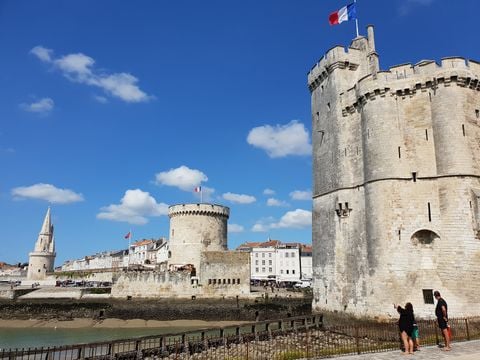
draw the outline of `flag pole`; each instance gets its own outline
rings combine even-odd
[[[200,189],[200,203],[203,203],[203,190],[201,186]]]
[[[358,21],[358,17],[359,16],[355,15],[356,32],[356,37],[359,37],[359,32]],[[356,5],[357,1],[355,0],[354,0],[355,8],[355,13],[356,11]]]

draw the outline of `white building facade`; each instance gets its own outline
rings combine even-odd
[[[304,257],[301,254],[301,249],[305,246],[298,243],[283,243],[277,240],[271,240],[261,243],[254,242],[250,243],[245,243],[239,246],[237,250],[249,252],[251,263],[251,280],[256,281],[296,282],[305,279],[311,279],[312,266],[311,259],[311,245],[309,255],[305,251],[305,268],[302,270],[302,261]],[[306,275],[302,276],[303,272]]]

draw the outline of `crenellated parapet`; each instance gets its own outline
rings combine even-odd
[[[169,207],[169,217],[172,218],[178,216],[191,216],[200,215],[214,217],[219,217],[227,219],[229,218],[230,209],[227,207],[215,204],[198,203],[200,204],[181,204],[173,205]]]
[[[346,48],[342,46],[336,46],[328,51],[312,68],[308,74],[308,86],[311,92],[312,92],[336,69],[345,69],[353,71],[357,70],[364,52],[361,50],[350,47]]]
[[[393,66],[387,71],[383,71],[365,76],[358,81],[354,87],[350,88],[347,92],[342,94],[342,114],[345,116],[356,111],[357,108],[368,101],[372,101],[380,97],[390,96],[405,97],[413,97],[418,93],[436,89],[441,86],[445,87],[452,86],[457,86],[471,89],[476,91],[480,91],[480,63],[460,57],[448,57],[442,59],[440,65],[432,60],[424,60],[414,65],[410,64],[404,64]]]

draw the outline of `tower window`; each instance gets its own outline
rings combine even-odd
[[[427,142],[428,140],[428,129],[425,129],[425,136]]]
[[[477,119],[480,118],[480,110],[478,109],[475,110],[476,117]]]
[[[401,157],[401,148],[399,145],[398,150],[398,155],[400,159]]]
[[[412,178],[413,182],[416,182],[417,178],[417,173],[416,172],[412,172]]]
[[[465,126],[466,125],[462,124],[462,128],[463,136],[466,136],[465,131]]]
[[[431,289],[424,289],[422,290],[423,294],[424,303],[427,304],[434,304],[433,290]]]
[[[327,103],[327,109],[330,111],[331,108],[330,103]]]
[[[431,216],[431,209],[430,202],[427,203],[428,209],[428,219],[430,223],[432,221]]]

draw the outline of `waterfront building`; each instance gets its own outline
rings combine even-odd
[[[301,275],[301,279],[304,280],[312,280],[313,273],[312,262],[313,249],[311,245],[308,245],[302,244],[300,248],[300,253]]]
[[[55,252],[54,229],[51,219],[51,211],[49,207],[48,209],[35,245],[34,251],[29,253],[29,263],[27,275],[27,280],[45,280],[48,272],[53,272],[56,253]]]
[[[308,72],[308,85],[311,92],[313,160],[313,259],[314,311],[329,310],[369,316],[397,316],[392,304],[410,302],[414,304],[416,315],[431,316],[434,312],[433,290],[439,290],[449,302],[449,312],[455,316],[478,315],[478,300],[480,296],[480,92],[480,63],[459,57],[443,58],[439,64],[432,60],[423,60],[414,65],[404,64],[381,71],[375,45],[373,26],[368,26],[367,37],[357,36],[348,48],[337,46],[329,50]]]
[[[269,240],[265,242],[248,242],[240,245],[236,250],[248,252],[250,254],[251,270],[251,280],[256,281],[266,281],[270,280],[278,282],[296,282],[305,279],[311,279],[311,271],[312,267],[311,262],[311,247],[297,243],[283,243],[278,240]],[[302,257],[302,249],[305,249],[304,253]],[[303,259],[305,259],[305,269],[304,266]],[[305,272],[305,276],[301,275]]]

